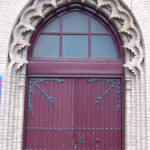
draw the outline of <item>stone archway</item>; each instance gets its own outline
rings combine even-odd
[[[125,109],[126,117],[125,125],[126,127],[126,149],[130,149],[132,148],[142,150],[146,150],[146,114],[145,91],[145,74],[143,65],[144,59],[144,53],[142,45],[142,39],[140,31],[135,19],[131,13],[121,0],[81,0],[81,3],[85,3],[96,9],[101,12],[109,18],[119,32],[122,39],[125,55],[125,82],[126,86],[125,91],[126,111]],[[65,4],[75,2],[75,0],[63,0],[59,1],[53,0],[35,0],[25,7],[21,14],[19,19],[16,24],[13,31],[12,38],[10,45],[9,52],[8,73],[7,80],[9,83],[7,88],[11,90],[10,94],[6,94],[5,100],[9,103],[11,100],[11,105],[8,105],[9,115],[8,118],[9,122],[7,125],[7,136],[10,131],[14,130],[14,133],[12,133],[10,139],[4,144],[3,149],[13,149],[13,147],[19,147],[21,150],[22,140],[23,126],[23,122],[25,83],[26,74],[27,54],[28,48],[30,45],[29,41],[37,25],[41,20],[45,16],[53,10]],[[16,137],[12,143],[12,140],[14,136]],[[19,117],[19,120],[15,119]]]

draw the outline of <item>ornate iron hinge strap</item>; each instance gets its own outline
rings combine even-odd
[[[113,84],[107,89],[106,89],[102,95],[98,97],[96,97],[96,103],[100,103],[101,104],[105,96],[109,94],[114,87],[114,84]]]
[[[32,110],[32,101],[33,91],[36,86],[37,88],[46,98],[49,104],[53,104],[54,103],[54,99],[53,97],[48,95],[46,91],[39,85],[40,83],[47,84],[47,81],[51,82],[62,83],[64,82],[64,79],[50,78],[29,78],[29,85],[28,100],[28,112],[31,112]]]
[[[117,111],[120,112],[121,108],[121,88],[120,79],[107,79],[97,78],[93,78],[95,79],[90,79],[86,81],[89,83],[95,83],[97,81],[101,81],[99,82],[103,84],[104,83],[109,83],[111,84],[109,88],[105,90],[103,94],[100,96],[96,97],[96,103],[99,104],[97,103],[101,104],[104,99],[104,97],[110,93],[115,86],[117,90],[116,96],[117,94]]]

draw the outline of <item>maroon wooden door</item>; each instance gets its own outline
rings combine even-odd
[[[121,150],[121,115],[121,105],[120,80],[118,79],[110,79],[97,78],[93,79],[77,79],[76,81],[76,85],[75,108],[75,140],[76,146],[78,150]]]
[[[26,138],[25,149],[28,150],[121,150],[121,133],[122,129],[121,120],[121,92],[120,79],[88,78],[63,78],[65,79],[57,78],[29,78],[28,103],[28,107],[26,127],[26,133],[25,140]]]

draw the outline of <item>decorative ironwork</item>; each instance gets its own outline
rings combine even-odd
[[[27,127],[27,130],[30,131],[55,131],[56,132],[61,131],[65,132],[68,131],[66,132],[73,131],[83,131],[87,132],[100,131],[121,131],[121,128],[120,127],[114,128],[107,128],[103,127],[99,128],[55,128],[41,127]]]
[[[32,77],[34,78],[29,78],[29,87],[28,102],[28,111],[31,112],[32,110],[32,101],[33,91],[36,86],[40,92],[45,96],[49,104],[53,104],[54,102],[54,98],[48,95],[46,91],[38,84],[42,83],[47,84],[47,81],[51,82],[62,83],[64,82],[64,79],[52,78],[36,78]]]
[[[114,87],[116,87],[117,91],[116,89],[117,93],[116,92],[117,97],[117,111],[120,112],[121,108],[121,86],[120,79],[113,79],[99,78],[95,78],[93,79],[89,79],[88,78],[87,83],[95,83],[97,81],[101,81],[99,82],[103,84],[105,83],[109,83],[111,84],[109,88],[105,90],[103,94],[100,96],[96,97],[96,104],[102,104],[102,100],[103,101],[105,96],[109,94]]]
[[[105,96],[109,94],[114,87],[114,84],[112,85],[107,89],[106,89],[102,95],[103,96],[97,97],[96,98],[96,103],[100,103],[101,104],[103,99],[104,99]]]

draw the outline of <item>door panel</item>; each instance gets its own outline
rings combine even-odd
[[[29,82],[28,105],[26,135],[26,149],[46,150],[50,149],[59,150],[71,150],[73,145],[73,139],[74,117],[74,104],[74,100],[75,80],[69,79],[65,80],[63,79],[41,78],[31,78],[30,77]]]
[[[75,134],[78,139],[77,149],[80,150],[101,150],[99,149],[106,150],[121,150],[121,122],[120,101],[120,80],[118,79],[103,79],[97,78],[99,79],[77,79],[76,82],[77,87],[76,91],[75,108],[75,128],[78,130],[75,130]]]
[[[27,121],[26,128],[26,140],[25,149],[27,150],[31,149],[42,150],[121,150],[121,143],[122,139],[121,134],[122,129],[121,124],[121,90],[120,79],[90,78],[63,78],[65,79],[57,78],[29,78],[28,103]]]

